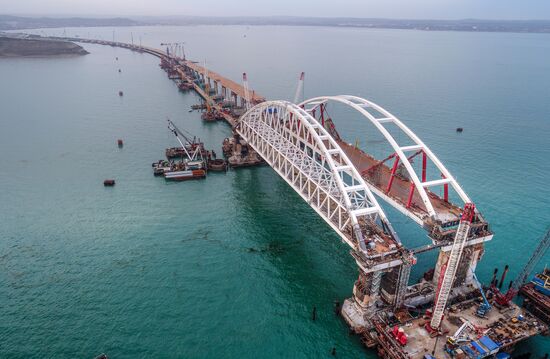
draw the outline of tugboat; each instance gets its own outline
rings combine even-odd
[[[550,293],[550,269],[546,268],[545,267],[544,271],[535,275],[531,282],[534,284],[534,288],[541,293],[549,297]]]

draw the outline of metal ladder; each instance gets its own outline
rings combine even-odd
[[[403,303],[404,297],[406,293],[413,263],[411,257],[414,261],[414,257],[411,256],[406,263],[404,262],[400,269],[399,274],[396,292],[394,307],[397,309],[401,307]]]
[[[475,207],[469,203],[465,205],[464,210],[452,247],[446,267],[443,279],[437,294],[430,324],[432,329],[438,329],[441,323],[446,305],[451,291],[457,269],[463,252],[464,246],[467,240]]]

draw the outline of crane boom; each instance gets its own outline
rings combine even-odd
[[[245,103],[246,110],[250,109],[251,105],[250,91],[249,88],[248,81],[246,73],[243,73],[243,84],[245,95],[245,99],[246,105]]]
[[[187,150],[185,145],[181,140],[178,135],[179,134],[181,134],[185,139],[188,143],[190,143],[189,141],[173,123],[172,121],[168,119],[168,126],[169,130],[173,132],[176,137],[177,140],[180,144],[186,154],[188,158],[192,158],[188,151]]]
[[[168,120],[168,127],[171,131],[175,132],[174,131],[185,139],[188,144],[192,144],[196,141],[195,140],[194,138],[192,142],[181,130],[180,130],[176,127],[174,123],[169,119]]]
[[[495,301],[502,306],[507,306],[519,291],[520,287],[525,284],[529,275],[547,251],[550,246],[550,229],[549,229],[537,246],[534,252],[527,263],[513,282],[511,282],[508,291],[504,294],[500,292],[494,283],[492,284],[491,288],[495,295]]]
[[[303,87],[305,74],[306,73],[302,72],[301,73],[296,90],[294,98],[294,103],[297,104],[300,102],[300,96],[303,90]]]
[[[538,263],[542,258],[550,246],[550,229],[549,229],[539,243],[533,254],[525,266],[520,273],[516,278],[513,283],[511,288],[513,288],[517,291],[527,280],[528,277]]]
[[[473,270],[472,269],[472,274],[474,281],[474,283],[480,292],[483,300],[483,302],[478,308],[476,312],[477,316],[484,317],[491,308],[491,306],[489,302],[488,301],[482,286],[478,279]]]
[[[444,273],[440,274],[444,276],[440,283],[434,305],[430,327],[435,330],[439,328],[441,323],[446,306],[452,287],[465,244],[467,240],[470,228],[470,226],[475,214],[475,205],[472,203],[466,203],[464,209],[461,219],[451,250]]]

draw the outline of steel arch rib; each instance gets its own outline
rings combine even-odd
[[[285,101],[266,101],[248,110],[238,121],[235,128],[241,137],[270,164],[273,169],[353,248],[366,251],[365,240],[359,225],[359,219],[364,216],[374,221],[377,217],[387,225],[393,237],[398,241],[382,209],[366,183],[347,156],[328,132],[305,110],[292,103]],[[334,219],[336,210],[331,210],[331,206],[339,206],[345,211],[337,213],[339,220]],[[321,192],[325,197],[324,202],[320,200]],[[346,216],[350,219],[342,221],[342,216]],[[351,233],[355,234],[355,240],[351,238]]]
[[[425,188],[412,166],[406,155],[395,139],[383,125],[381,120],[382,118],[384,123],[389,122],[393,123],[399,127],[404,133],[408,135],[418,148],[423,150],[427,156],[436,166],[449,182],[464,203],[470,202],[470,199],[460,186],[456,180],[424,142],[400,120],[384,108],[374,103],[363,98],[347,95],[340,95],[336,96],[325,96],[309,99],[299,104],[300,107],[305,108],[309,105],[314,107],[311,107],[306,110],[310,111],[316,108],[321,104],[331,101],[342,103],[354,109],[368,119],[380,132],[392,147],[405,167],[419,194],[430,216],[437,218],[437,215],[427,193]],[[378,119],[366,110],[367,107],[373,108],[378,112],[384,116]]]

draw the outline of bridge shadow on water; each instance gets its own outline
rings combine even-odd
[[[351,296],[353,284],[357,276],[357,269],[354,261],[349,253],[349,247],[339,237],[297,193],[269,167],[254,168],[235,170],[233,185],[236,196],[235,209],[237,213],[238,225],[249,226],[248,230],[253,231],[249,242],[243,250],[251,256],[259,256],[272,273],[266,286],[273,287],[284,303],[278,301],[279,308],[275,308],[275,315],[285,317],[300,329],[305,324],[311,336],[328,350],[335,342],[340,357],[355,357],[363,351],[357,337],[348,335],[348,329],[344,322],[334,311],[336,301],[343,303],[344,299]],[[312,321],[312,310],[316,308],[316,321]]]

